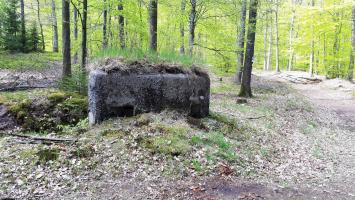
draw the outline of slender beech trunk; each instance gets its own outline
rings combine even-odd
[[[191,8],[190,14],[189,17],[189,55],[191,56],[193,55],[193,51],[195,38],[196,18],[196,10],[197,0],[190,0]]]
[[[264,62],[263,66],[264,66],[263,68],[266,72],[267,68],[268,61],[267,54],[268,38],[268,16],[266,13],[266,18],[265,22],[266,20],[264,27],[264,51],[263,49],[264,55]]]
[[[245,57],[245,61],[243,71],[243,75],[241,87],[240,91],[239,96],[244,97],[252,97],[251,84],[251,77],[253,64],[254,56],[254,52],[255,42],[256,32],[257,14],[258,0],[251,0],[250,2],[249,17],[249,23],[247,37],[247,44]]]
[[[268,70],[272,69],[272,55],[273,39],[273,20],[272,13],[270,10],[271,14],[270,12],[270,17],[269,34],[269,46],[268,51],[267,66],[266,70]]]
[[[118,7],[119,13],[120,11],[119,18],[119,36],[120,46],[123,50],[126,46],[125,37],[125,30],[124,25],[125,27],[125,21],[124,17],[122,13],[123,9],[123,4],[122,0],[120,0],[120,3]]]
[[[23,52],[26,51],[26,34],[25,19],[24,2],[24,0],[22,0],[20,1],[21,13],[21,38],[22,50]]]
[[[149,36],[149,49],[152,51],[156,52],[157,50],[157,26],[158,18],[157,20],[158,8],[158,0],[150,0],[149,7],[149,29],[150,27]]]
[[[288,71],[291,71],[293,68],[294,48],[293,50],[294,29],[295,17],[296,12],[295,7],[295,0],[292,0],[292,12],[290,28],[289,35],[289,52],[288,67]]]
[[[312,78],[314,74],[314,40],[312,39],[311,43],[311,47],[310,60],[309,74]]]
[[[55,0],[52,0],[51,2],[52,14],[51,12],[52,17],[52,21],[53,37],[53,52],[57,52],[59,51],[58,42],[58,27],[57,23],[56,8]]]
[[[108,44],[107,35],[107,9],[106,0],[103,0],[104,4],[103,17],[103,25],[102,29],[103,31],[102,46],[103,49],[107,48],[107,42]]]
[[[111,11],[109,11],[108,16],[108,39],[109,43],[108,41],[110,47],[114,46],[113,45],[113,39],[112,24],[112,16]]]
[[[180,24],[180,38],[181,42],[180,49],[180,54],[185,54],[185,29],[183,17],[182,18]],[[181,0],[181,15],[183,16],[185,15],[186,5],[186,0]]]
[[[276,58],[275,62],[276,66],[276,72],[280,72],[279,59],[279,31],[278,20],[279,2],[280,1],[276,0],[276,4],[275,17],[275,35],[276,33],[275,40],[275,53]]]
[[[82,20],[82,34],[81,51],[82,51],[81,64],[82,71],[85,72],[86,70],[87,52],[87,0],[83,0],[82,3],[83,3]]]
[[[45,42],[44,38],[43,25],[41,21],[40,14],[40,4],[39,0],[37,0],[37,16],[40,28],[41,39],[42,45],[42,49],[44,52],[45,48]]]
[[[239,32],[237,38],[237,68],[236,81],[237,83],[241,83],[242,79],[242,73],[244,61],[245,43],[245,32],[246,20],[247,4],[247,0],[242,0],[240,15]]]
[[[348,71],[348,75],[347,77],[349,81],[352,81],[353,79],[354,60],[355,54],[355,3],[353,0],[352,11],[352,33],[351,40],[352,46],[350,59],[350,63]]]
[[[78,11],[76,7],[74,7],[73,10],[74,29],[73,34],[74,32],[74,39],[76,43],[78,39]],[[76,50],[74,55],[73,62],[75,64],[79,63],[78,62],[78,51]]]
[[[63,52],[63,72],[62,77],[64,78],[68,76],[71,76],[71,63],[70,44],[70,4],[69,0],[62,0],[62,32]]]
[[[312,36],[311,43],[310,61],[309,66],[309,74],[312,78],[314,74],[314,34],[313,36],[314,28],[313,23],[311,23],[311,32]],[[311,6],[314,7],[315,5],[315,1],[313,0],[311,0]]]

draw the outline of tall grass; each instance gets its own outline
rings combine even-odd
[[[129,61],[146,59],[150,62],[155,63],[167,62],[173,64],[180,64],[186,67],[192,66],[194,64],[203,64],[202,60],[195,57],[191,57],[187,55],[182,55],[175,52],[167,51],[162,51],[158,53],[143,50],[139,49],[126,49],[112,48],[109,48],[102,50],[95,55],[95,59],[98,59],[108,57],[123,57],[127,60]]]

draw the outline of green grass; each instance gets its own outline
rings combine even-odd
[[[44,53],[26,53],[28,54],[20,53],[16,53],[12,54],[7,52],[0,52],[0,69],[17,70],[42,70],[48,67],[48,62],[51,61],[56,61],[61,60],[61,54],[59,53],[46,52]]]
[[[223,82],[217,86],[213,86],[211,89],[211,93],[214,94],[233,94],[237,95],[239,92],[239,86],[231,82]]]
[[[147,51],[146,51],[139,49],[127,49],[111,48],[107,48],[97,53],[95,57],[97,59],[109,57],[123,57],[129,61],[146,59],[151,62],[153,63],[157,63],[166,62],[174,64],[180,64],[186,67],[188,67],[194,64],[202,64],[202,62],[196,58],[192,58],[192,57],[186,55],[182,55],[174,52],[166,51],[162,51],[158,53]]]
[[[189,139],[187,137],[187,129],[186,129],[182,127],[169,127],[164,125],[160,125],[162,126],[157,127],[163,134],[164,135],[157,136],[147,137],[143,139],[142,143],[143,147],[149,149],[154,153],[158,153],[168,155],[176,156],[186,154],[191,150],[191,147],[189,143]]]
[[[6,104],[8,105],[21,102],[25,100],[32,99],[38,96],[46,96],[53,92],[58,91],[55,89],[33,89],[35,90],[25,91],[6,92],[0,92],[0,105],[2,104]]]
[[[218,157],[228,161],[233,162],[237,160],[238,158],[234,150],[235,145],[234,145],[225,137],[223,133],[219,132],[210,132],[203,136],[195,135],[191,138],[190,143],[193,145],[200,146],[206,148],[209,153],[208,152],[209,158],[209,159],[214,160],[214,157]]]

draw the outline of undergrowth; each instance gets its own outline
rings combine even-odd
[[[25,53],[27,54],[21,53],[14,53],[14,54],[7,52],[0,52],[0,69],[17,70],[42,70],[48,67],[48,62],[51,61],[60,61],[61,59],[61,54],[59,53],[48,52],[42,53]]]

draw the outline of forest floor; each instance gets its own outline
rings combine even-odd
[[[211,116],[200,121],[188,118],[186,114],[168,110],[158,114],[151,113],[129,118],[112,119],[88,130],[85,123],[79,123],[78,127],[66,128],[66,132],[57,133],[53,132],[47,133],[25,132],[21,133],[33,137],[46,137],[77,138],[79,142],[73,143],[45,144],[33,141],[29,138],[20,138],[0,133],[0,198],[9,197],[16,199],[210,199],[355,199],[355,165],[355,142],[354,133],[355,105],[354,84],[339,80],[326,80],[313,84],[296,84],[284,79],[280,74],[256,72],[253,81],[254,98],[248,100],[246,104],[237,104],[239,87],[233,83],[231,77],[218,77],[212,74],[211,103]],[[23,92],[0,92],[0,96],[26,98]],[[34,100],[44,92],[41,90],[28,90],[29,98]],[[5,107],[0,106],[0,119],[9,119]]]

